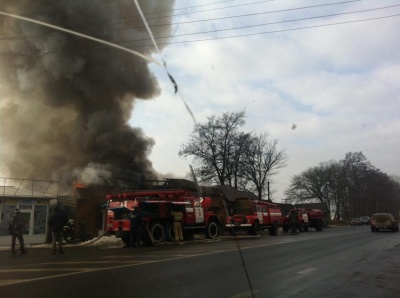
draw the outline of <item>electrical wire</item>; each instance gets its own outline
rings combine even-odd
[[[219,4],[220,3],[233,1],[231,0],[229,1],[223,1],[214,3],[199,5],[189,7],[173,9],[174,10],[168,10],[164,11],[154,12],[148,14],[144,14],[145,17],[147,22],[150,20],[158,19],[162,18],[179,16],[197,13],[215,11],[213,10],[218,10],[237,7],[247,6],[255,4],[258,4],[262,3],[276,1],[274,0],[265,0],[252,3],[248,3],[235,5],[231,6],[217,8],[198,11],[192,12],[188,12],[177,14],[173,14],[165,16],[159,16],[151,18],[147,18],[147,16],[154,14],[159,14],[167,12],[172,12],[178,10],[189,9],[204,6]],[[112,19],[113,20],[124,20],[137,17],[140,15],[135,15],[133,16],[129,16],[124,18]],[[360,0],[350,0],[353,1],[362,1]],[[120,24],[118,23],[113,23],[116,24]]]
[[[178,37],[196,35],[201,34],[205,34],[221,32],[228,31],[245,29],[264,26],[278,24],[294,22],[310,20],[322,18],[333,17],[352,14],[359,13],[375,11],[385,9],[396,7],[400,7],[400,4],[388,6],[370,9],[361,10],[349,12],[340,13],[324,15],[320,16],[309,17],[296,19],[279,21],[260,24],[243,26],[225,29],[218,29],[207,31],[193,32],[195,33],[178,34],[166,36],[157,36],[156,39],[165,38]],[[150,39],[136,39],[130,41],[120,42],[123,44],[129,42],[143,41],[147,41]]]
[[[242,34],[220,37],[215,37],[191,40],[177,41],[161,43],[157,43],[160,45],[166,45],[187,43],[196,42],[216,40],[245,37],[255,35],[259,35],[276,33],[300,30],[338,25],[361,22],[390,18],[399,16],[399,14],[393,14],[395,15],[390,15],[379,17],[347,21],[316,25],[276,30]],[[350,12],[311,17],[267,23],[263,24],[243,26],[229,29],[218,29],[210,31],[190,33],[172,36],[160,36],[154,37],[157,39],[175,37],[186,36],[209,33],[214,33],[222,31],[237,30],[253,27],[263,26],[275,24],[302,21],[321,18],[344,15],[380,10],[400,6],[400,5],[394,5]],[[0,55],[5,55],[16,54],[26,55],[34,53],[38,54],[38,51],[32,51],[18,52],[12,51],[14,52],[0,52]],[[119,42],[117,41],[118,44],[126,44],[139,41],[147,41],[150,39],[138,39],[136,40],[131,40]],[[131,46],[127,48],[140,48],[152,46],[152,44],[142,45]],[[57,48],[47,51],[43,51],[39,54],[41,55],[48,53],[56,53]],[[25,37],[26,38],[39,37],[36,35]],[[4,40],[9,38],[0,38]],[[12,39],[16,39],[15,35]]]
[[[175,93],[175,94],[179,94],[180,97],[187,111],[190,115],[196,126],[197,126],[197,122],[195,118],[194,114],[187,103],[185,99],[182,95],[179,90],[178,85],[174,78],[170,73],[167,68],[167,66],[166,62],[163,58],[160,50],[155,39],[154,40],[153,34],[149,26],[148,25],[147,21],[141,10],[139,3],[135,0],[134,1],[134,2],[141,16],[150,37],[156,50],[160,56],[163,62],[163,66],[170,80],[174,87]]]
[[[204,19],[202,20],[194,20],[182,22],[173,23],[165,24],[153,25],[152,28],[162,26],[179,25],[211,21],[221,20],[233,18],[238,18],[259,15],[277,13],[292,11],[299,10],[314,8],[335,5],[344,4],[350,2],[363,1],[361,0],[349,0],[351,1],[340,2],[325,4],[292,8],[277,10],[260,12],[249,14],[244,14],[233,16]],[[145,26],[134,26],[127,28],[122,28],[124,29],[119,28],[109,29],[111,31],[122,31],[132,29],[145,29]],[[15,36],[11,36],[10,38],[15,38]],[[120,18],[119,20],[125,20]],[[124,24],[129,23],[128,21]],[[37,35],[34,37],[38,37]],[[267,0],[270,1],[272,0]],[[249,4],[244,4],[247,5]],[[155,19],[157,18],[152,18]]]
[[[299,10],[308,9],[327,6],[343,4],[351,2],[363,1],[361,0],[351,0],[349,1],[332,3],[309,6],[305,6],[301,7],[276,10],[260,12],[247,14],[241,14],[233,16],[229,16],[213,18],[204,19],[198,20],[194,20],[182,22],[172,23],[168,25],[175,25],[190,24],[194,23],[212,21],[229,19],[236,18],[246,17],[260,15],[286,12]],[[168,24],[157,24],[159,25],[154,25],[153,28],[159,26],[165,26]],[[130,27],[129,29],[133,28],[137,29],[144,28],[142,27]],[[124,30],[122,29],[114,29],[117,30]],[[177,16],[178,15],[173,15],[173,17]],[[158,18],[154,18],[152,19],[156,19]]]
[[[260,32],[256,33],[251,33],[234,35],[222,37],[216,37],[200,39],[195,40],[177,41],[172,42],[158,43],[158,45],[164,45],[179,44],[197,42],[209,41],[236,38],[253,36],[258,35],[287,32],[301,30],[316,28],[322,27],[326,27],[340,25],[354,23],[379,20],[391,18],[400,16],[400,12],[399,14],[390,15],[379,17],[370,18],[357,20],[346,21],[327,24],[315,25],[300,27],[285,29],[281,29],[277,30]],[[133,48],[144,47],[149,45],[142,45],[140,46],[132,46]]]

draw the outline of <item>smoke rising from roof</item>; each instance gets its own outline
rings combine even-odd
[[[148,157],[155,140],[145,136],[140,128],[133,128],[127,124],[137,99],[146,100],[159,95],[160,91],[156,79],[150,71],[147,62],[140,57],[79,37],[13,18],[0,16],[0,35],[2,39],[0,46],[0,136],[1,140],[0,155],[1,160],[0,173],[20,178],[57,180],[69,186],[75,179],[95,180],[96,172],[102,175],[116,175],[127,170],[136,172],[147,178],[154,177],[155,171]],[[129,47],[148,56],[155,50],[147,39],[148,35],[132,1],[116,0],[66,1],[60,0],[47,1],[40,0],[1,0],[0,10],[21,16],[27,17]],[[171,35],[171,17],[156,13],[151,15],[150,25],[155,36]],[[144,0],[139,2],[145,14],[172,10],[175,0]]]

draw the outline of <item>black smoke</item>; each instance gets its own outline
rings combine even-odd
[[[148,61],[126,52],[73,35],[11,17],[0,16],[0,114],[1,120],[0,135],[1,141],[0,156],[1,160],[0,174],[19,178],[57,180],[68,186],[77,178],[89,182],[99,176],[111,176],[129,170],[140,174],[147,178],[153,177],[156,173],[148,157],[155,140],[145,136],[140,128],[132,128],[128,123],[136,100],[149,100],[161,94],[156,79],[149,69]],[[133,1],[115,0],[17,0],[2,0],[0,6],[1,11],[37,20],[122,45],[149,56],[153,53],[154,49]],[[163,17],[173,10],[174,0],[138,1],[156,36],[171,36],[171,17]]]

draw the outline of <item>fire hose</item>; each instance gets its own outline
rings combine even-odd
[[[164,234],[163,241],[156,243],[156,241],[154,239],[152,234],[149,229],[147,225],[145,225],[146,227],[146,229],[150,239],[154,246],[157,246],[165,243],[168,233],[169,227],[169,222],[167,222],[167,224]]]
[[[94,243],[101,239],[102,237],[109,233],[109,231],[105,231],[103,234],[91,241],[88,241],[82,244],[82,246],[85,245],[93,244]]]

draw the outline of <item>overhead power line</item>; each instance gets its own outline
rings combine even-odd
[[[229,31],[245,29],[271,25],[286,23],[302,21],[317,19],[322,18],[333,17],[352,14],[368,12],[381,10],[400,6],[400,4],[396,4],[398,5],[393,5],[389,6],[370,9],[361,10],[349,12],[340,13],[324,15],[318,16],[287,20],[266,23],[253,25],[249,25],[243,26],[224,29],[215,29],[213,30],[196,32],[183,34],[178,34],[166,36],[156,36],[157,39],[166,38],[189,36],[202,34],[206,34],[222,32]],[[147,38],[145,39],[137,39],[120,43],[126,43],[140,41],[145,41],[150,40]]]
[[[361,0],[352,0],[348,1],[345,1],[332,3],[307,6],[298,7],[285,9],[269,11],[260,12],[248,14],[244,14],[233,16],[213,18],[199,20],[195,20],[165,24],[152,25],[151,28],[166,26],[181,25],[193,23],[205,22],[212,21],[236,18],[246,17],[258,15],[278,13],[291,11],[307,9],[336,5],[352,2],[363,1]],[[132,29],[146,29],[142,24],[141,26],[134,26],[127,28],[110,28],[109,31],[124,31]],[[14,36],[9,36],[3,38],[9,38],[16,39],[22,35],[12,35]],[[35,35],[31,37],[49,36],[47,35]],[[27,36],[25,35],[20,38],[26,38]],[[263,2],[268,2],[272,0],[270,0],[264,1]],[[249,5],[254,3],[247,4],[242,5]],[[147,18],[146,18],[146,20],[152,20]],[[130,22],[124,22],[125,24]],[[255,3],[260,3],[259,1]],[[122,18],[118,20],[123,20]],[[151,18],[154,20],[155,18]],[[31,34],[35,34],[34,32]]]
[[[278,33],[309,29],[321,27],[325,27],[332,26],[354,23],[370,21],[386,19],[390,18],[399,17],[400,13],[397,14],[379,17],[364,19],[339,22],[327,24],[316,25],[284,29],[269,31],[260,32],[256,33],[235,35],[224,37],[217,37],[202,39],[182,41],[178,41],[165,43],[158,43],[159,46],[162,45],[180,44],[187,43],[207,41],[227,39],[245,37],[259,35]],[[47,54],[56,54],[58,53],[57,49],[38,53],[37,51],[15,52],[0,52],[0,56],[5,55],[28,55],[35,54],[41,56]],[[130,48],[152,47],[152,43],[147,45],[131,46]]]
[[[327,24],[315,25],[300,27],[285,29],[281,29],[277,30],[260,32],[256,33],[251,33],[235,35],[223,37],[217,37],[209,38],[194,40],[182,41],[178,41],[167,43],[158,43],[158,45],[166,45],[183,43],[187,43],[205,41],[217,40],[235,38],[241,37],[245,37],[257,35],[262,35],[266,34],[279,33],[293,31],[308,29],[321,27],[325,27],[339,25],[354,23],[370,21],[391,18],[400,16],[400,12],[399,14],[390,15],[386,16],[370,18],[366,19],[346,21]],[[143,45],[143,47],[145,46],[147,45]],[[141,46],[136,46],[139,47]]]
[[[266,11],[247,14],[241,14],[233,16],[228,16],[212,18],[198,20],[194,20],[181,22],[174,22],[169,25],[179,25],[195,23],[211,21],[222,20],[228,19],[245,17],[261,15],[266,14],[280,13],[285,12],[300,10],[315,8],[336,5],[345,4],[350,2],[354,2],[361,1],[363,0],[350,0],[350,1],[330,3],[326,4],[322,4],[309,6],[305,6],[293,8]],[[158,25],[153,25],[152,28],[159,26],[164,26],[168,24],[156,24]],[[142,26],[138,27],[134,26],[130,28],[133,28],[139,29],[141,28],[145,28]],[[151,18],[146,20],[151,20],[156,19],[158,18]],[[124,30],[122,29],[114,29],[117,30]],[[173,16],[177,16],[179,15],[175,15]]]
[[[166,45],[187,43],[205,41],[218,40],[236,38],[249,36],[260,35],[284,32],[294,31],[315,28],[346,24],[392,18],[399,16],[400,14],[393,14],[384,16],[338,22],[326,24],[322,24],[299,27],[266,31],[253,33],[235,34],[228,36],[203,38],[199,39],[181,40],[182,41],[159,42],[158,45]],[[214,33],[224,31],[229,31],[269,25],[275,24],[309,20],[313,19],[330,17],[360,13],[373,11],[387,9],[399,6],[400,4],[356,11],[333,14],[311,17],[296,19],[279,21],[275,22],[254,25],[250,25],[227,29],[219,29],[208,31],[191,33],[172,36],[154,36],[158,40],[165,38],[188,36],[192,36],[200,34]],[[18,52],[13,51],[11,52],[0,52],[0,55],[7,55],[16,54],[27,55],[31,54],[42,55],[53,53],[57,53],[57,50],[62,49],[61,48],[54,48],[44,51],[39,52],[38,50]],[[139,39],[141,40],[113,41],[119,44],[127,44],[140,41],[141,42],[150,40],[148,39]],[[134,45],[128,47],[130,48],[135,48],[152,47],[151,43],[150,44]],[[37,35],[33,36],[24,36],[23,39],[32,38],[37,38],[40,36]],[[9,38],[2,38],[4,39],[10,39]]]
[[[266,0],[262,1],[259,1],[257,2],[240,4],[229,6],[222,7],[204,10],[195,11],[191,12],[187,12],[183,13],[173,14],[170,16],[164,16],[167,17],[173,17],[185,15],[192,14],[207,12],[218,10],[233,8],[241,7],[246,6],[262,3],[276,1],[274,0]],[[148,22],[150,20],[162,18],[164,17],[156,17],[154,18],[147,18]],[[349,0],[351,1],[346,1],[349,2],[360,1],[362,0]]]

